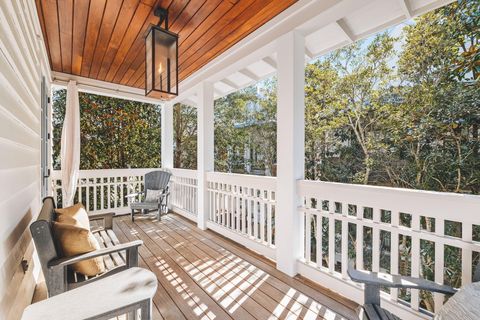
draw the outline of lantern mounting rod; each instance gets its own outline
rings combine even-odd
[[[160,18],[159,23],[156,25],[159,26],[164,22],[165,22],[165,30],[168,30],[168,10],[161,7],[162,6],[157,6],[154,10],[154,15]]]

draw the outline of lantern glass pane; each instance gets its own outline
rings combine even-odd
[[[154,30],[155,43],[154,54],[155,54],[154,75],[154,80],[155,90],[173,93],[177,93],[176,75],[177,69],[177,37],[158,29]]]
[[[152,74],[152,36],[153,32],[150,32],[147,37],[146,40],[146,91],[147,93],[152,90],[153,85],[152,82],[153,79]]]

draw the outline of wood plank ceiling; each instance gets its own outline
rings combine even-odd
[[[157,3],[169,11],[169,26],[171,31],[179,34],[179,81],[184,79],[297,1],[298,0],[36,0],[37,9],[39,16],[52,70],[133,87],[144,88],[145,56],[144,36],[150,24],[158,24],[158,18],[154,16],[153,11]]]

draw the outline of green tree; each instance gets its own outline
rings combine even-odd
[[[174,168],[197,169],[197,111],[195,107],[183,104],[175,104],[173,108],[174,147]]]
[[[160,106],[81,92],[79,94],[81,138],[81,150],[80,169],[84,170],[95,169],[147,168],[161,167],[160,110]],[[53,94],[53,162],[54,169],[60,169],[60,145],[61,133],[65,111],[66,90],[55,90]]]
[[[224,172],[253,173],[265,175],[275,175],[276,171],[276,80],[271,78],[215,100],[215,170]]]

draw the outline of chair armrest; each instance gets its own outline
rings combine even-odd
[[[141,195],[145,193],[143,190],[142,192],[134,193],[125,195],[126,198],[131,198]]]
[[[89,220],[92,221],[99,220],[103,220],[105,229],[112,229],[113,227],[113,218],[114,214],[113,212],[109,212],[107,213],[101,213],[89,214]]]
[[[128,255],[130,255],[133,253],[138,253],[138,247],[142,245],[143,241],[139,240],[135,240],[130,242],[117,245],[110,247],[97,250],[83,254],[76,255],[71,257],[67,257],[50,261],[47,266],[52,268],[59,267],[65,267],[78,262],[109,254],[117,252],[126,250]],[[127,265],[129,262],[130,259],[127,259]]]
[[[457,290],[447,285],[441,285],[425,279],[406,276],[394,275],[379,272],[361,271],[356,269],[350,264],[347,272],[351,279],[355,282],[363,283],[369,286],[400,288],[408,288],[436,292],[453,295],[457,292]]]

